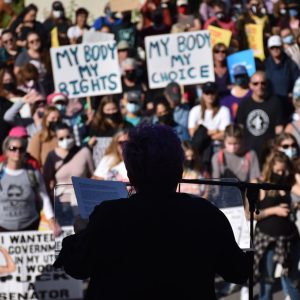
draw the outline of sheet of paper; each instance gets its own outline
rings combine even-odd
[[[87,219],[94,209],[94,207],[107,200],[113,200],[123,198],[127,198],[128,194],[125,183],[116,181],[103,181],[84,178],[76,177],[72,177],[72,181],[74,188],[78,204],[80,214],[82,218]]]

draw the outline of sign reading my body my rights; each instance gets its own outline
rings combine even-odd
[[[148,79],[150,88],[164,88],[170,81],[175,81],[182,85],[196,84],[210,81],[214,81],[214,74],[213,61],[210,40],[210,33],[207,31],[196,31],[174,34],[169,34],[146,37],[145,41],[147,57]]]
[[[53,234],[50,232],[29,231],[25,232],[9,232],[0,234],[0,300],[50,300],[79,299],[83,299],[83,286],[82,281],[76,280],[67,275],[62,269],[54,269],[52,265],[55,260],[55,244],[61,243],[62,238],[74,232],[71,227],[63,227],[63,233],[58,240],[54,240]],[[58,244],[57,248],[61,248]]]
[[[83,97],[110,94],[121,93],[122,91],[120,76],[120,72],[117,53],[116,45],[115,41],[105,41],[107,42],[96,43],[80,44],[76,45],[51,48],[51,57],[55,86],[55,90],[66,94],[70,97],[78,98]]]

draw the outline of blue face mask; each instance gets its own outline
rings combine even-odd
[[[289,45],[294,43],[294,39],[293,35],[289,35],[283,38],[282,39],[282,40],[284,44],[288,44]]]
[[[65,115],[66,110],[66,106],[62,104],[57,104],[55,105],[56,107],[60,112],[62,116]]]
[[[291,17],[294,17],[298,16],[298,10],[296,9],[291,9],[290,8],[289,13]]]
[[[131,113],[135,113],[139,111],[140,109],[140,105],[135,103],[127,103],[126,108],[127,112]]]

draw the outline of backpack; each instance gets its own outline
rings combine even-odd
[[[231,171],[228,167],[227,169],[227,164],[224,152],[224,149],[221,149],[218,153],[218,164],[221,166],[223,166],[224,170],[222,174],[219,176],[222,178],[237,178],[233,171]],[[249,171],[250,170],[251,162],[251,156],[250,151],[246,152],[245,157],[242,168],[245,173]]]
[[[30,185],[35,194],[36,198],[36,207],[38,212],[40,212],[42,210],[42,206],[43,206],[42,200],[39,195],[39,183],[37,178],[36,177],[34,170],[30,164],[26,163],[24,165],[24,170],[25,168],[30,184]],[[5,164],[3,160],[1,163],[0,161],[0,190],[2,190],[1,181],[2,176],[3,178],[4,172],[4,166]]]

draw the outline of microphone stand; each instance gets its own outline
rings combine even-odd
[[[193,179],[182,179],[179,183],[198,184],[212,185],[227,186],[236,187],[240,189],[242,195],[246,196],[248,200],[249,204],[250,220],[250,248],[252,247],[251,243],[254,239],[254,212],[259,215],[259,209],[258,205],[259,201],[259,189],[266,190],[281,190],[290,191],[291,187],[286,185],[266,183],[253,183],[238,181],[224,181],[219,180]],[[249,300],[253,300],[253,296],[254,278],[253,279],[254,271],[254,251],[250,251],[251,255],[250,257],[252,266],[250,270],[249,281]]]

